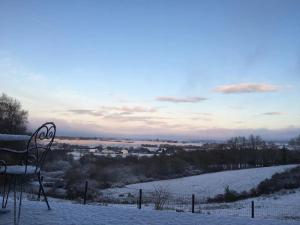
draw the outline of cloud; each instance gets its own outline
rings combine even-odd
[[[200,120],[206,122],[210,122],[214,119],[213,118],[212,119],[213,115],[212,113],[204,112],[196,112],[198,113],[194,113],[192,114],[197,116],[189,118],[192,120]]]
[[[218,87],[213,90],[216,92],[223,93],[223,94],[242,93],[253,93],[258,92],[256,93],[271,92],[275,92],[280,90],[279,86],[277,86],[269,84],[249,83],[239,83],[241,84],[237,84],[223,85]]]
[[[261,114],[262,115],[270,116],[283,115],[287,113],[282,112],[266,112]]]
[[[117,110],[119,110],[123,112],[124,113],[135,113],[140,112],[138,113],[149,112],[156,112],[157,110],[156,108],[148,107],[150,108],[138,106],[134,107],[130,107],[124,106],[120,108],[117,108]]]
[[[190,120],[195,121],[212,122],[210,121],[214,120],[212,118],[204,117],[191,117]]]
[[[206,116],[210,117],[208,116],[213,116],[213,114],[211,113],[202,112],[198,112],[196,113],[192,113],[196,115]]]
[[[240,129],[218,128],[200,129],[198,130],[194,129],[192,134],[190,134],[201,138],[202,139],[206,139],[225,140],[235,136],[248,136],[252,134],[262,136],[263,139],[268,140],[280,140],[285,141],[297,136],[298,135],[300,131],[300,127],[284,127],[286,128],[272,129],[262,128],[258,129],[244,128],[246,129],[238,128]]]
[[[53,118],[47,117],[48,118],[38,117],[31,118],[33,117],[29,118],[28,129],[30,131],[34,131],[42,124],[46,122],[44,121],[52,121],[56,124],[57,128],[57,135],[59,136],[63,135],[68,136],[85,136],[90,137],[95,135],[96,134],[103,136],[107,134],[103,132],[105,128],[97,124],[83,121],[68,121],[64,119]]]
[[[117,107],[104,106],[99,109],[100,110],[82,109],[71,109],[66,111],[69,113],[71,113],[79,115],[101,116],[118,115],[118,116],[127,115],[131,115],[137,113],[153,113],[157,111],[157,109],[156,108],[148,107],[150,108],[138,106],[130,107],[127,106]]]
[[[125,114],[142,113],[152,113],[157,111],[157,108],[151,107],[133,106],[123,106],[119,107],[109,106],[105,106],[101,107],[101,110],[105,112],[113,112],[111,111],[117,112],[121,114]]]
[[[139,137],[148,138],[161,138],[187,140],[226,140],[234,136],[249,136],[250,134],[261,135],[266,140],[281,140],[285,141],[297,136],[300,131],[300,126],[292,126],[276,129],[270,129],[262,128],[258,129],[244,128],[218,128],[208,127],[201,125],[201,129],[198,125],[193,126],[189,125],[169,123],[162,118],[140,117],[131,118],[132,121],[148,121],[142,124],[138,123],[133,126],[122,126],[123,123],[115,127],[108,124],[98,124],[92,121],[88,122],[77,120],[73,120],[67,121],[67,120],[48,117],[44,118],[35,117],[29,119],[29,130],[34,130],[39,126],[46,121],[54,121],[58,127],[58,131],[57,135],[76,136],[87,136],[92,137],[96,136],[107,137],[130,137],[135,138]]]
[[[103,114],[102,112],[94,110],[82,109],[72,109],[67,111],[70,112],[74,114],[83,115],[87,115],[98,116],[102,116]]]
[[[236,121],[233,123],[238,124],[244,124],[244,122],[242,121]]]
[[[130,122],[130,123],[135,122],[147,124],[154,125],[166,125],[166,122],[163,120],[167,119],[163,117],[154,116],[156,117],[150,116],[136,116],[117,113],[113,114],[109,114],[104,117],[104,119],[110,119],[108,120],[118,121],[123,123]]]
[[[192,97],[187,97],[179,98],[181,97],[164,96],[160,96],[162,97],[157,97],[156,100],[159,101],[165,102],[180,103],[197,103],[202,101],[207,100],[207,98],[194,96]]]

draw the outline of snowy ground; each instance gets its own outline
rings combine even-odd
[[[197,205],[195,210],[200,213],[205,214],[213,215],[240,216],[244,216],[249,217],[251,214],[251,202],[254,201],[254,209],[255,217],[262,218],[268,218],[285,220],[289,219],[296,220],[300,223],[300,188],[295,190],[287,190],[281,191],[275,194],[254,198],[238,201],[233,203],[215,204],[201,204]]]
[[[212,197],[218,194],[224,193],[224,188],[228,185],[232,189],[238,191],[247,191],[257,186],[259,183],[267,178],[269,178],[274,174],[278,172],[282,172],[288,169],[295,167],[297,165],[287,165],[283,166],[278,166],[258,168],[239,170],[228,171],[213,173],[206,174],[175,179],[166,180],[142,183],[135,184],[129,185],[123,188],[117,188],[107,189],[103,192],[106,194],[113,194],[117,195],[122,194],[126,195],[130,193],[134,195],[136,194],[138,189],[142,189],[146,192],[149,191],[153,191],[155,187],[165,187],[171,193],[178,193],[185,194],[189,195],[194,194],[199,198],[203,198]]]
[[[30,136],[26,135],[21,135],[5,134],[0,134],[0,141],[26,141],[30,139]]]
[[[44,202],[24,200],[23,204],[21,222],[22,225],[85,225],[108,224],[112,225],[117,224],[127,225],[131,224],[148,225],[164,224],[183,225],[203,224],[216,225],[258,225],[262,224],[267,225],[294,225],[299,224],[300,218],[300,189],[284,191],[275,194],[236,202],[223,204],[199,204],[196,200],[195,210],[196,214],[191,214],[190,194],[188,204],[179,205],[166,205],[169,210],[157,211],[153,210],[153,204],[143,204],[142,210],[138,210],[136,205],[85,205],[75,204],[68,201],[53,199],[49,200],[53,210],[48,211]],[[189,187],[189,181],[192,185],[189,190],[194,191],[196,181],[199,187],[203,178],[198,177],[205,177],[206,182],[213,186],[209,186],[210,190],[218,189],[218,185],[229,185],[237,190],[247,190],[254,186],[262,180],[271,176],[276,172],[280,172],[293,166],[284,166],[224,172],[191,177],[166,181],[171,183],[173,189],[179,180],[185,180],[178,183],[176,193],[180,193],[180,189]],[[0,225],[5,225],[12,224],[13,220],[13,209],[12,199],[10,199],[8,207],[10,213],[0,214]],[[251,220],[251,201],[255,202],[255,218]],[[174,211],[179,209],[182,213]],[[223,192],[224,186],[219,191]],[[154,186],[147,184],[150,188]],[[189,180],[196,177],[196,180]],[[133,189],[124,189],[128,191]],[[229,181],[233,183],[226,183]]]
[[[252,219],[248,217],[216,216],[199,214],[183,213],[177,213],[173,211],[140,210],[132,208],[126,208],[105,206],[85,205],[73,204],[69,202],[51,202],[52,210],[48,211],[44,202],[29,201],[25,200],[23,203],[22,215],[20,224],[25,225],[105,225],[128,225],[132,224],[147,225],[166,225],[170,224],[175,225],[198,225],[202,224],[217,225],[262,225],[298,225],[300,221],[286,220]],[[13,213],[11,208],[12,204],[9,205],[10,212],[5,214],[0,214],[0,225],[8,225],[13,223]]]
[[[300,189],[294,189],[292,190],[283,190],[274,194],[239,201],[231,203],[223,203],[205,204],[197,202],[197,198],[195,204],[195,212],[204,215],[223,216],[246,217],[251,217],[251,206],[252,200],[254,203],[254,210],[255,218],[269,219],[292,220],[298,220],[300,225]],[[191,212],[191,195],[187,202],[167,201],[163,208],[166,210],[170,210],[184,212]],[[110,204],[110,206],[130,208],[136,208],[137,206],[133,204],[131,205]],[[143,209],[154,210],[154,204],[148,203],[144,203],[142,206]]]

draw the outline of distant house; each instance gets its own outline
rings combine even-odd
[[[122,155],[128,155],[129,151],[128,153],[128,150],[124,149],[120,151]]]

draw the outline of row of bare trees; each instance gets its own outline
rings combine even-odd
[[[227,143],[231,148],[232,149],[236,150],[251,149],[256,150],[264,148],[266,146],[266,142],[259,136],[258,136],[251,135],[247,138],[243,136],[233,137],[228,140]]]
[[[294,138],[289,141],[289,145],[293,148],[297,150],[300,150],[300,134],[299,136]]]

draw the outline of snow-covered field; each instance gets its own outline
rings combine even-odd
[[[294,167],[298,165],[286,165],[282,166],[277,166],[267,167],[248,169],[228,171],[219,172],[181,178],[175,179],[157,181],[151,182],[141,183],[129,185],[123,188],[115,188],[107,189],[103,191],[106,194],[116,194],[114,195],[124,194],[125,195],[129,193],[135,194],[139,188],[146,192],[149,191],[153,191],[157,187],[164,187],[171,193],[187,194],[188,195],[195,194],[199,198],[204,199],[202,198],[212,197],[218,194],[224,193],[224,188],[228,185],[232,189],[238,191],[247,191],[255,187],[262,181],[276,173],[281,172]]]
[[[57,144],[58,143],[64,143],[72,145],[80,145],[85,146],[94,147],[102,145],[104,147],[110,146],[115,147],[121,147],[125,148],[136,147],[140,147],[144,145],[155,145],[154,150],[158,149],[159,145],[164,145],[169,144],[167,145],[187,146],[191,146],[189,145],[196,146],[201,146],[204,144],[201,142],[177,142],[157,141],[137,140],[96,140],[92,139],[88,140],[76,140],[60,139],[56,139]],[[151,146],[147,148],[151,149]]]
[[[211,204],[201,204],[196,206],[195,210],[200,213],[205,214],[213,215],[240,216],[244,216],[249,217],[251,214],[251,202],[254,201],[254,211],[255,217],[262,218],[268,218],[285,220],[289,219],[296,220],[300,223],[300,189],[286,191],[281,191],[275,194],[254,198],[244,200],[231,203]]]
[[[190,213],[191,209],[191,204],[177,205],[170,205],[169,210],[157,211],[153,209],[153,204],[144,203],[141,210],[137,209],[136,205],[85,205],[75,204],[69,201],[54,199],[49,200],[53,210],[48,211],[44,202],[32,201],[24,199],[22,206],[22,215],[20,224],[25,225],[94,225],[108,224],[112,225],[117,224],[128,225],[132,224],[147,225],[165,224],[180,225],[206,224],[213,225],[258,225],[262,224],[267,225],[294,225],[299,224],[300,218],[300,189],[284,191],[275,194],[231,203],[211,204],[200,204],[196,201],[195,210],[195,214]],[[219,193],[213,189],[219,190],[222,194],[225,185],[229,184],[234,189],[240,191],[249,189],[255,186],[261,181],[277,172],[281,172],[296,165],[289,165],[283,166],[222,172],[165,181],[151,182],[152,183],[169,182],[172,191],[178,193],[182,193],[185,188],[195,193],[195,187],[201,187],[202,188],[209,187],[210,191],[205,193]],[[4,214],[0,213],[0,225],[8,225],[13,223],[13,203],[11,198],[8,207],[10,211]],[[255,218],[251,219],[251,201],[255,202]],[[135,185],[143,185],[151,190],[153,184],[148,183]],[[174,209],[183,211],[182,213],[174,211]],[[206,181],[205,185],[201,186],[201,182]],[[119,194],[121,189],[117,189],[116,194]],[[124,188],[127,191],[136,189]],[[204,186],[209,184],[212,186]],[[198,193],[200,197],[201,192]]]
[[[255,218],[268,219],[292,220],[296,220],[300,223],[300,189],[295,189],[293,190],[283,190],[279,192],[269,195],[239,201],[230,203],[199,204],[196,200],[195,207],[195,213],[203,215],[220,216],[251,217],[252,211],[252,200],[254,203],[254,212]],[[170,210],[184,212],[191,212],[191,198],[189,198],[189,202],[186,204],[176,204],[176,202],[166,202],[166,205],[164,206],[165,210]],[[143,204],[143,209],[154,210],[154,204]],[[109,206],[122,207],[127,207],[136,208],[136,205],[122,205],[112,204]]]
[[[86,205],[73,204],[69,202],[55,202],[51,201],[52,211],[47,210],[44,202],[38,202],[25,200],[24,199],[20,224],[23,225],[122,225],[132,225],[130,224],[147,225],[195,225],[205,224],[214,225],[262,225],[298,225],[300,221],[286,220],[252,219],[248,217],[216,216],[199,214],[183,213],[179,213],[172,211],[139,210],[132,208],[126,208],[106,206]],[[8,225],[13,224],[13,217],[12,204],[9,205],[10,213],[0,214],[0,225]]]
[[[26,135],[20,135],[4,134],[0,134],[0,141],[26,141],[30,139],[30,136]]]

